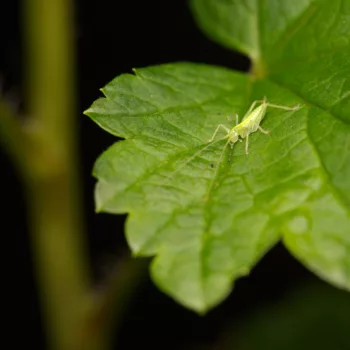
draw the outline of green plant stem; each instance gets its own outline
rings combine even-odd
[[[262,60],[261,58],[258,58],[254,60],[253,59],[252,64],[250,70],[250,74],[256,79],[262,79],[267,76],[267,73],[265,64]]]
[[[50,348],[57,350],[104,350],[109,348],[111,338],[112,324],[116,328],[124,313],[125,307],[146,266],[145,261],[135,261],[129,258],[121,261],[117,266],[115,273],[111,274],[103,290],[95,292],[91,287],[88,274],[88,265],[83,233],[78,175],[77,144],[77,135],[75,116],[75,75],[71,0],[26,0],[24,4],[24,30],[27,55],[25,61],[27,76],[28,118],[19,118],[4,101],[0,99],[0,137],[7,152],[16,165],[25,185],[36,272],[44,314],[44,322],[47,329]]]
[[[76,350],[76,338],[85,316],[85,310],[89,308],[87,304],[87,292],[89,285],[83,235],[77,162],[77,132],[75,122],[75,74],[72,17],[72,2],[68,0],[26,0],[24,6],[24,31],[26,47],[27,96],[29,133],[30,145],[27,151],[31,166],[31,171],[25,178],[34,255],[44,312],[44,321],[48,328],[49,342],[52,349],[63,350]]]
[[[34,257],[36,261],[37,277],[44,309],[44,321],[47,326],[50,344],[52,349],[79,349],[75,346],[77,335],[84,321],[85,311],[89,308],[86,292],[86,274],[84,269],[83,260],[82,242],[78,235],[79,221],[76,215],[76,208],[71,194],[68,190],[69,186],[73,192],[72,183],[64,174],[57,178],[43,179],[39,181],[30,181],[27,187],[28,191],[29,217],[31,224]]]

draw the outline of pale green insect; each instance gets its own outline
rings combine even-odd
[[[240,123],[238,123],[238,114],[236,114],[236,125],[230,129],[223,124],[219,124],[215,131],[213,135],[207,142],[212,142],[219,131],[222,129],[227,132],[227,135],[221,139],[227,139],[232,150],[234,144],[238,141],[242,141],[238,137],[246,138],[246,145],[245,150],[247,155],[248,153],[249,135],[254,132],[258,130],[265,134],[270,133],[259,126],[261,122],[265,116],[267,107],[282,109],[290,111],[295,111],[303,107],[298,105],[291,107],[280,105],[272,104],[267,102],[266,97],[264,97],[264,100],[258,100],[254,101]],[[260,106],[254,107],[260,102]]]
[[[223,124],[219,124],[211,138],[208,140],[208,144],[190,157],[171,174],[170,178],[176,174],[190,162],[197,157],[211,145],[219,131],[223,129],[227,134],[223,137],[215,141],[215,143],[227,139],[227,141],[219,158],[218,164],[221,163],[227,146],[230,145],[231,149],[237,141],[242,141],[245,137],[246,141],[245,151],[248,155],[249,135],[258,130],[265,134],[270,133],[259,126],[265,116],[267,107],[282,109],[290,111],[295,111],[303,107],[299,105],[292,107],[268,103],[265,96],[264,99],[254,101],[240,123],[238,123],[239,119],[238,113],[235,115],[237,124],[230,129]],[[255,106],[260,103],[260,106],[255,108]],[[213,163],[210,168],[214,168]],[[215,172],[217,172],[218,168],[217,166]]]

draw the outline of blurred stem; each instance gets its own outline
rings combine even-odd
[[[267,72],[265,64],[261,58],[257,58],[252,61],[252,65],[250,69],[250,73],[254,78],[258,79],[262,79],[267,76]]]
[[[8,153],[16,165],[25,185],[36,272],[44,313],[44,322],[47,328],[50,348],[57,350],[105,350],[109,348],[112,331],[118,324],[141,276],[145,270],[146,262],[127,258],[118,264],[117,268],[101,292],[95,293],[91,288],[88,273],[88,267],[82,223],[77,148],[77,132],[75,114],[75,76],[72,10],[72,0],[24,0],[24,31],[26,50],[25,62],[28,116],[25,120],[19,118],[5,102],[0,99],[0,137]]]
[[[25,0],[24,5],[24,28],[26,60],[26,90],[28,98],[27,102],[29,115],[28,125],[29,145],[26,151],[31,167],[24,177],[26,187],[34,255],[41,299],[43,303],[44,319],[48,329],[49,343],[52,349],[63,350],[75,350],[77,333],[82,325],[85,312],[88,308],[87,301],[88,280],[87,271],[88,267],[85,255],[80,199],[80,185],[78,180],[77,155],[77,136],[75,112],[75,74],[72,17],[72,0]]]

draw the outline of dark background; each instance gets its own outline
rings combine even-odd
[[[80,124],[80,150],[85,210],[92,270],[96,283],[101,281],[119,255],[128,253],[123,234],[124,217],[93,213],[93,192],[94,180],[90,175],[93,162],[115,139],[100,129],[82,113],[100,94],[99,89],[116,76],[122,73],[131,72],[131,68],[178,61],[187,61],[221,65],[246,72],[249,67],[248,59],[240,55],[230,52],[207,39],[196,27],[185,0],[133,1],[99,0],[76,1],[76,31],[74,35],[76,39],[78,90],[78,109],[76,114]],[[243,318],[261,307],[272,305],[283,299],[287,292],[315,278],[291,257],[281,244],[272,250],[256,267],[249,277],[239,280],[229,298],[205,317],[200,317],[181,307],[156,289],[149,279],[141,283],[127,311],[115,345],[120,349],[131,349],[140,347],[158,349],[205,349],[214,349],[223,329],[232,323],[232,333]],[[8,158],[0,151],[0,177],[2,250],[6,253],[1,282],[4,295],[2,299],[6,311],[3,315],[8,331],[5,335],[11,345],[9,349],[21,349],[24,340],[28,347],[45,349],[45,339],[33,273],[24,200],[20,183]],[[21,0],[0,1],[0,73],[3,93],[20,109],[26,109],[22,86],[22,69],[25,65],[21,39]]]

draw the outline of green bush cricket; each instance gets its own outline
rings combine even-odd
[[[295,111],[303,107],[299,105],[292,107],[268,103],[265,96],[264,99],[254,101],[240,123],[238,114],[235,114],[236,124],[230,129],[223,124],[219,124],[211,138],[208,140],[208,144],[206,146],[199,150],[170,175],[172,176],[179,171],[190,162],[201,154],[205,150],[209,147],[214,140],[218,132],[222,129],[227,133],[226,136],[216,140],[214,143],[227,139],[227,141],[221,154],[219,161],[220,164],[221,162],[226,148],[229,144],[231,149],[233,148],[234,144],[238,141],[242,142],[242,139],[246,139],[245,153],[248,154],[249,138],[250,134],[258,130],[265,134],[269,134],[269,131],[263,129],[260,124],[265,116],[268,107],[286,110],[289,111]],[[211,168],[216,168],[215,173],[217,172],[218,168],[211,164]],[[255,106],[260,103],[258,107]],[[230,163],[230,156],[229,161]]]
[[[268,103],[266,97],[262,100],[258,100],[254,101],[240,123],[238,123],[238,114],[236,114],[236,125],[230,129],[223,124],[219,124],[215,131],[213,135],[207,142],[212,142],[220,129],[222,129],[227,132],[227,135],[221,139],[227,139],[232,150],[234,144],[238,141],[242,141],[238,138],[240,137],[246,139],[246,144],[245,151],[248,155],[249,135],[258,130],[265,134],[269,133],[269,131],[263,129],[260,125],[261,122],[265,116],[267,107],[282,109],[290,111],[295,111],[301,108],[300,104],[293,107],[284,106]],[[255,107],[259,102],[261,106]]]

